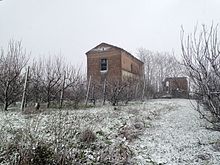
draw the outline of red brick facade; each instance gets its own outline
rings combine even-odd
[[[107,81],[114,80],[123,80],[123,77],[127,77],[129,76],[133,77],[140,78],[143,76],[143,66],[144,68],[143,62],[142,62],[123,49],[109,44],[103,43],[102,43],[97,46],[86,53],[87,57],[87,78],[89,79],[90,75],[93,81],[100,82],[104,81],[105,78]],[[107,64],[107,69],[102,70],[101,61],[108,61],[102,65],[106,66]]]

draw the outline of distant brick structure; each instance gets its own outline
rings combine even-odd
[[[177,98],[187,98],[188,96],[188,82],[186,77],[169,77],[171,78],[167,78],[163,81],[162,85],[163,83],[163,91],[164,91],[172,95],[172,97]]]
[[[105,79],[108,81],[115,80],[119,80],[119,81],[123,80],[124,77],[133,77],[138,79],[143,77],[144,69],[144,63],[123,49],[106,43],[102,43],[90,50],[86,53],[87,57],[87,78],[89,79],[91,75],[92,82],[93,81],[100,82],[100,83],[104,81]]]

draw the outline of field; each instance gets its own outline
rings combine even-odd
[[[155,100],[148,100],[144,102],[133,102],[126,105],[114,107],[108,105],[100,107],[86,109],[74,110],[69,109],[65,110],[50,109],[42,112],[32,113],[22,113],[17,110],[1,112],[0,125],[0,164],[99,164],[136,164],[140,165],[167,164],[215,164],[219,164],[220,160],[220,132],[215,131],[208,129],[209,123],[202,119],[198,112],[194,110],[193,106],[196,102],[184,99],[157,99]]]

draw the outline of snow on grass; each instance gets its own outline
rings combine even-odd
[[[193,108],[190,100],[180,99],[160,99],[156,100],[148,100],[145,102],[133,102],[125,106],[112,107],[107,105],[102,107],[78,110],[49,110],[35,114],[23,114],[19,111],[3,112],[0,113],[0,131],[1,129],[0,141],[8,143],[15,138],[16,132],[26,132],[25,136],[29,136],[36,141],[44,141],[52,144],[53,148],[59,149],[59,146],[68,148],[68,152],[76,152],[79,146],[80,136],[81,132],[88,129],[95,133],[96,137],[94,144],[96,148],[99,146],[105,147],[101,149],[82,148],[88,163],[88,160],[95,162],[102,161],[116,162],[122,159],[125,162],[133,164],[141,164],[145,165],[150,164],[216,164],[220,161],[220,155],[219,150],[213,147],[220,138],[220,133],[204,129],[207,122],[201,119],[198,113]],[[100,158],[104,153],[108,153],[105,157]],[[2,142],[0,149],[5,149]],[[106,148],[111,151],[106,152]],[[121,151],[124,155],[120,156]]]
[[[194,110],[189,100],[172,99],[172,100],[157,100],[165,106],[170,106],[171,110],[167,113],[161,115],[161,118],[152,122],[152,127],[148,128],[140,139],[140,141],[136,141],[135,144],[141,148],[137,152],[141,151],[136,158],[141,164],[181,164],[219,164],[220,160],[220,152],[214,152],[213,150],[212,143],[218,141],[220,137],[220,133],[211,131],[204,128],[206,121],[200,119],[198,112]]]

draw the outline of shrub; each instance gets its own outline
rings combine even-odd
[[[99,162],[103,164],[115,164],[128,165],[130,164],[129,161],[133,154],[132,150],[122,141],[123,142],[118,143],[108,146],[103,150],[101,152],[100,158]]]
[[[79,136],[80,142],[88,143],[87,144],[95,141],[96,139],[96,134],[90,129],[88,128],[84,130],[80,133],[80,138]]]

